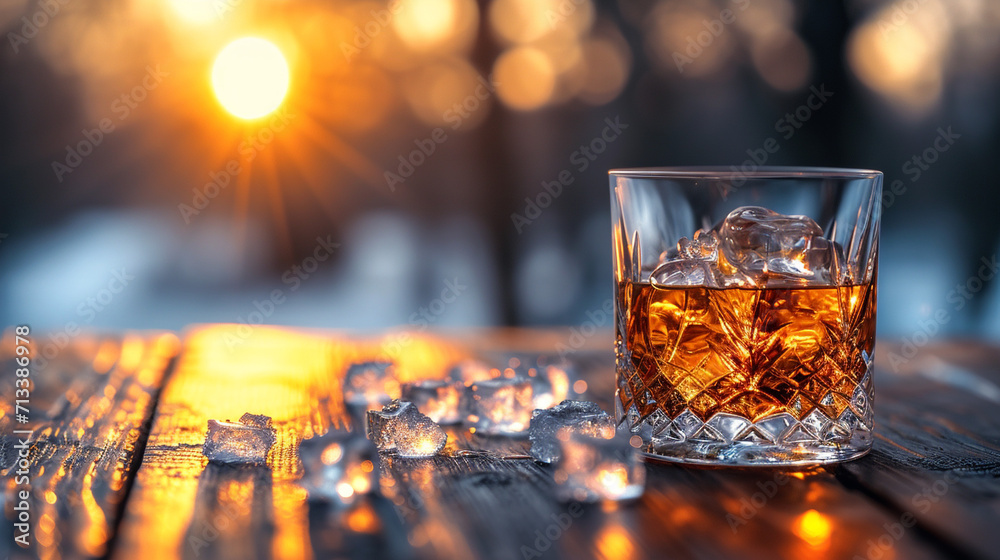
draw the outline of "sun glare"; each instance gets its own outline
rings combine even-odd
[[[171,0],[171,3],[176,13],[185,20],[197,24],[204,24],[212,22],[218,19],[219,15],[214,8],[212,2],[201,0]]]
[[[251,120],[265,116],[279,107],[287,92],[289,83],[289,68],[281,51],[272,43],[264,39],[253,37],[245,37],[234,41],[226,46],[217,56],[212,71],[212,85],[217,99],[228,112],[241,119]]]

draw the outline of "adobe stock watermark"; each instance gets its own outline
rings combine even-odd
[[[254,299],[251,304],[251,310],[237,317],[235,331],[225,335],[223,339],[230,351],[241,345],[251,337],[257,326],[262,324],[275,313],[277,309],[287,301],[289,295],[295,292],[320,268],[321,264],[329,259],[341,245],[332,241],[330,234],[325,237],[316,237],[316,243],[312,254],[283,272],[281,279],[282,283],[288,289],[275,288],[262,300]]]
[[[614,299],[607,298],[600,307],[585,312],[587,319],[577,326],[570,329],[570,334],[565,342],[561,342],[556,345],[555,349],[560,358],[565,358],[581,349],[586,343],[591,338],[604,327],[612,324],[615,316]]]
[[[18,54],[21,46],[26,45],[40,33],[55,17],[59,15],[64,7],[70,4],[72,0],[40,0],[36,3],[37,9],[29,15],[23,16],[20,21],[21,25],[17,30],[8,32],[7,37],[14,53]]]
[[[441,317],[449,305],[454,303],[468,288],[467,284],[462,284],[460,278],[456,277],[452,279],[445,279],[439,296],[433,299],[426,305],[419,308],[409,316],[407,330],[393,335],[382,343],[382,350],[385,355],[391,357],[398,357],[413,341],[413,332],[422,332],[426,330]]]
[[[939,160],[940,156],[954,145],[961,135],[953,132],[952,126],[938,128],[937,133],[930,145],[919,154],[914,155],[903,163],[901,167],[902,173],[909,177],[911,184],[916,182]],[[907,193],[907,185],[902,179],[895,179],[883,189],[881,210],[883,212],[894,204],[898,198]]]
[[[354,25],[354,33],[351,42],[341,41],[340,46],[341,51],[348,63],[363,50],[369,46],[382,31],[390,25],[393,19],[401,9],[403,5],[401,0],[391,0],[385,8],[370,10],[371,19],[361,26]]]
[[[907,530],[916,525],[917,521],[914,510],[926,515],[947,493],[950,489],[959,479],[953,472],[947,471],[942,478],[925,487],[911,498],[912,509],[902,513],[897,521],[888,522],[883,525],[885,532],[876,538],[867,540],[866,556],[855,555],[852,560],[875,560],[890,559],[895,557],[894,547],[896,542],[903,538]]]
[[[879,19],[878,24],[878,28],[880,33],[884,39],[890,38],[892,34],[907,23],[912,15],[918,11],[928,0],[904,0],[901,2],[894,2],[889,13]]]
[[[202,524],[200,533],[192,534],[188,536],[187,541],[195,555],[200,557],[202,550],[207,547],[218,538],[223,530],[224,530],[240,516],[241,512],[234,508],[232,504],[220,503],[216,506],[221,510],[221,514],[213,516],[207,523]]]
[[[523,560],[529,560],[542,557],[565,533],[572,525],[574,521],[582,516],[584,512],[583,506],[577,502],[572,502],[564,513],[552,513],[550,517],[551,521],[544,527],[536,530],[534,534],[535,540],[529,546],[523,543],[520,549]]]
[[[774,127],[784,141],[788,141],[834,96],[834,92],[827,90],[824,83],[818,86],[810,86],[810,92],[804,102],[775,122]],[[749,157],[738,166],[730,166],[730,170],[736,175],[730,182],[716,182],[715,186],[719,191],[723,200],[741,187],[752,173],[769,161],[770,157],[781,149],[781,144],[777,138],[772,136],[764,140],[760,147],[748,149],[746,153]]]
[[[436,152],[438,147],[449,139],[447,131],[441,127],[434,128],[428,137],[420,138],[414,140],[415,149],[406,154],[400,154],[397,158],[398,164],[394,172],[389,170],[384,171],[384,177],[390,192],[395,192],[398,185],[402,184],[414,174],[417,168],[421,166]],[[497,84],[492,74],[488,79],[481,76],[477,76],[477,84],[473,91],[462,100],[455,103],[443,112],[442,120],[449,125],[452,130],[456,130],[475,112],[480,109],[485,101],[495,94]]]
[[[918,327],[911,335],[903,338],[899,352],[889,352],[888,357],[889,362],[894,372],[898,372],[900,367],[904,365],[917,356],[922,348],[928,344],[952,319],[952,313],[961,310],[995,278],[1000,268],[998,261],[998,256],[995,254],[988,257],[981,257],[979,261],[980,265],[976,273],[960,283],[947,293],[945,300],[950,304],[950,309],[943,306],[936,309],[929,318],[918,320]]]
[[[83,160],[94,152],[103,142],[107,136],[116,130],[116,122],[109,115],[99,120],[97,127],[80,131],[84,138],[72,145],[66,145],[66,156],[63,161],[53,161],[51,167],[59,183],[63,182],[65,175],[70,174],[82,164]],[[155,90],[169,73],[163,71],[158,64],[155,69],[151,66],[146,66],[146,74],[139,83],[127,92],[122,94],[113,101],[110,106],[110,111],[116,115],[119,123],[127,119],[151,91]]]
[[[78,304],[75,310],[80,321],[69,321],[65,323],[62,329],[51,332],[47,335],[48,340],[43,346],[39,340],[40,350],[34,361],[35,367],[40,370],[44,369],[49,361],[55,359],[71,342],[75,338],[81,334],[86,326],[92,324],[100,313],[111,306],[116,297],[124,291],[135,278],[125,267],[111,271],[109,279],[104,286]]]
[[[737,515],[731,512],[726,514],[726,520],[734,534],[738,533],[739,528],[745,525],[761,511],[767,504],[769,500],[776,496],[780,488],[789,482],[790,476],[782,472],[777,472],[770,481],[757,481],[758,491],[754,492],[749,498],[745,497],[740,499],[740,508]]]
[[[212,21],[217,22],[223,19],[226,14],[233,11],[242,4],[244,0],[199,0],[203,5],[207,5],[211,7],[213,15]]]
[[[186,225],[191,223],[192,218],[197,216],[209,206],[210,202],[220,195],[244,169],[244,164],[249,164],[269,145],[274,141],[278,133],[285,129],[289,123],[296,115],[288,112],[286,108],[283,108],[268,120],[268,125],[258,129],[252,134],[246,135],[238,147],[239,157],[230,158],[220,170],[209,172],[210,181],[201,187],[192,189],[193,194],[190,204],[184,203],[178,203],[178,209],[180,214]]]
[[[730,25],[736,21],[738,13],[745,11],[750,4],[750,0],[731,0],[737,11],[729,8],[723,9],[717,18],[701,20],[703,29],[694,35],[688,35],[685,39],[687,44],[683,53],[676,51],[672,53],[673,60],[679,72],[683,73],[686,66],[691,64],[705,52],[726,29]]]
[[[575,183],[576,177],[572,169],[567,168],[560,171],[553,179],[541,182],[542,191],[533,197],[526,197],[524,210],[520,213],[512,213],[510,217],[515,228],[519,234],[541,216],[543,210],[549,207],[558,198],[562,195],[566,188]],[[616,141],[630,125],[626,123],[622,123],[619,116],[604,119],[604,126],[599,135],[593,138],[589,143],[582,145],[570,154],[569,161],[576,173],[581,173],[587,170],[594,161],[607,150],[608,146]]]

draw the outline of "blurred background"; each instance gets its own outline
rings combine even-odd
[[[779,0],[423,0],[3,0],[0,4],[0,183],[0,320],[52,330],[54,344],[83,328],[179,328],[194,322],[254,322],[361,329],[570,324],[596,318],[612,296],[608,168],[627,166],[768,164],[866,167],[885,171],[878,328],[881,335],[912,338],[920,332],[1000,338],[1000,282],[991,282],[1000,236],[994,155],[1000,146],[1000,4],[992,0],[854,0],[819,2]],[[761,149],[770,138],[780,147],[772,154]]]

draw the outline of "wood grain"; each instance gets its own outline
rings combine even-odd
[[[1,421],[5,429],[3,465],[5,479],[4,508],[10,520],[16,495],[25,487],[16,483],[25,470],[30,482],[30,508],[33,530],[27,548],[14,547],[11,523],[5,523],[2,545],[11,558],[100,558],[105,555],[144,445],[153,408],[164,375],[179,346],[175,335],[126,335],[121,341],[113,339],[80,341],[51,361],[45,370],[33,372],[31,437],[11,436],[11,431],[24,425],[11,425],[10,411],[6,408]],[[13,387],[14,369],[12,365],[3,369],[4,392]],[[28,469],[18,464],[18,445],[26,443]],[[4,394],[5,405],[14,402]]]
[[[1000,422],[1000,349],[980,344],[944,342],[926,346],[901,365],[889,355],[902,349],[880,341],[876,361],[876,443],[871,454],[852,463],[803,470],[698,468],[647,462],[647,492],[633,504],[583,506],[555,501],[552,467],[521,458],[528,448],[526,439],[487,437],[452,427],[444,454],[422,460],[381,456],[381,493],[340,506],[306,500],[296,448],[301,437],[353,427],[341,404],[340,379],[349,362],[382,358],[398,359],[405,380],[442,376],[452,361],[475,353],[499,361],[561,351],[575,363],[591,397],[610,410],[615,377],[610,333],[600,332],[574,342],[571,330],[513,330],[466,332],[443,340],[426,337],[349,338],[339,334],[258,327],[248,334],[235,325],[197,327],[184,336],[180,357],[160,394],[148,431],[138,419],[150,413],[164,367],[126,368],[95,359],[98,343],[68,351],[62,366],[36,381],[38,398],[51,410],[45,424],[36,425],[35,465],[62,465],[39,474],[35,502],[55,519],[46,547],[27,551],[29,557],[62,558],[101,556],[103,542],[113,558],[172,559],[218,558],[303,559],[309,558],[482,559],[795,558],[947,559],[1000,557]],[[273,416],[279,435],[265,466],[232,467],[208,463],[201,451],[208,418],[236,419],[246,411]],[[58,438],[45,430],[55,424],[75,427],[74,438]],[[3,443],[4,466],[12,465],[9,438]],[[42,487],[56,494],[51,505]],[[9,410],[0,419],[10,429]]]
[[[309,333],[275,328],[223,325],[198,328],[186,335],[182,356],[161,398],[117,540],[113,558],[174,559],[180,558],[301,559],[313,557],[306,492],[296,482],[303,474],[297,451],[300,440],[320,433],[351,428],[342,400],[339,381],[350,362],[386,358],[384,341],[351,341],[325,333]],[[245,411],[272,417],[278,436],[265,465],[241,467],[211,465],[201,452],[208,419],[238,419]],[[398,373],[404,380],[425,376],[462,357],[447,346],[416,337],[406,340],[405,355],[398,356]]]

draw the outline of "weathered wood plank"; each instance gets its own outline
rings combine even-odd
[[[902,367],[892,368],[888,352],[901,352],[897,346],[886,344],[877,358],[876,395],[876,438],[873,451],[863,460],[841,466],[837,474],[846,485],[862,490],[900,516],[911,515],[916,519],[918,528],[950,549],[950,556],[996,557],[1000,548],[1000,534],[995,530],[1000,520],[1000,389],[994,382],[998,362],[969,362],[969,356],[997,356],[996,350],[983,346],[958,352],[950,344],[922,350],[920,355]]]
[[[391,502],[378,495],[363,497],[346,508],[315,502],[309,502],[308,525],[313,558],[362,558],[367,559],[390,558],[394,560],[411,560],[415,554],[407,539],[407,531]]]
[[[51,359],[44,370],[31,372],[34,385],[31,397],[31,436],[11,436],[13,429],[21,429],[26,424],[12,424],[10,407],[15,365],[6,362],[2,374],[4,447],[2,468],[5,479],[4,510],[10,520],[26,477],[30,485],[31,542],[27,548],[13,547],[12,523],[4,523],[0,555],[5,547],[12,558],[99,558],[105,555],[145,439],[157,393],[171,359],[175,356],[180,343],[173,334],[155,335],[127,335],[121,340],[81,340]],[[21,450],[27,453],[27,468],[18,459]]]
[[[401,511],[410,528],[410,541],[424,558],[521,558],[521,546],[532,541],[535,530],[549,522],[552,515],[559,513],[559,505],[552,498],[552,478],[531,460],[508,460],[486,457],[452,457],[440,456],[423,459],[406,459],[384,455],[382,459],[382,491]]]
[[[112,556],[124,559],[228,558],[299,559],[312,557],[310,519],[328,519],[308,510],[305,491],[295,483],[302,475],[297,449],[300,439],[348,426],[340,392],[340,379],[349,362],[383,357],[388,346],[381,341],[348,341],[325,334],[261,327],[245,331],[235,324],[198,328],[185,337],[183,355],[162,395]],[[246,412],[272,416],[278,434],[265,466],[235,468],[210,464],[201,453],[208,419],[236,419]],[[398,373],[404,380],[424,376],[428,370],[438,371],[462,356],[444,345],[416,337],[407,340],[398,359]],[[325,550],[338,548],[329,542],[364,542],[363,532],[341,527],[335,536],[323,534]],[[380,518],[379,527],[392,528],[391,520]],[[378,543],[391,537],[379,534],[372,538]],[[385,505],[372,510],[385,515]]]
[[[466,349],[426,339],[349,340],[326,334],[258,327],[246,337],[234,325],[197,329],[185,338],[184,352],[163,392],[117,535],[112,514],[104,525],[114,558],[521,558],[825,558],[996,558],[1000,461],[1000,423],[992,390],[1000,378],[1000,351],[988,346],[942,344],[921,349],[919,356],[894,373],[885,360],[890,346],[881,342],[877,362],[876,447],[868,457],[842,465],[796,472],[767,469],[713,469],[649,463],[647,493],[634,504],[615,507],[562,505],[553,499],[552,468],[523,459],[499,459],[524,453],[528,446],[525,439],[491,438],[451,428],[447,455],[423,459],[382,458],[382,497],[365,498],[344,509],[308,503],[297,481],[302,471],[295,451],[299,439],[348,424],[340,403],[339,378],[348,362],[391,355],[403,362],[399,372],[407,379],[440,376],[451,361],[474,351],[498,357],[520,352],[556,353],[559,348],[578,364],[592,397],[610,409],[615,374],[609,332],[594,334],[575,345],[566,331],[515,331],[466,333],[461,339]],[[248,411],[273,415],[280,434],[266,466],[237,468],[208,464],[201,452],[207,418],[235,418]],[[86,382],[102,375],[84,368],[94,360],[82,352],[78,363],[44,378],[50,388],[69,387],[68,401],[87,401],[82,395],[105,391]],[[67,510],[52,513],[87,520],[86,492],[74,486],[59,487],[56,503]],[[52,533],[62,557],[74,557],[73,543],[92,533],[67,524]],[[90,458],[94,480],[109,463]],[[62,405],[51,408],[52,418],[73,418]],[[913,514],[914,527],[896,530],[906,513]]]
[[[963,534],[943,535],[921,519],[914,527],[895,532],[901,512],[867,492],[844,486],[845,470],[850,465],[892,473],[896,465],[880,465],[868,458],[846,465],[798,471],[771,469],[710,469],[649,462],[647,492],[637,503],[607,510],[596,505],[577,510],[553,500],[551,468],[528,461],[503,461],[492,457],[401,459],[384,456],[385,492],[403,512],[412,530],[412,541],[425,558],[474,557],[495,559],[526,558],[636,558],[667,556],[673,558],[782,558],[805,557],[836,558],[959,558],[977,554],[966,542],[978,529]],[[611,401],[614,370],[609,352],[580,351],[573,355],[587,379],[593,397],[607,407]],[[919,395],[890,395],[880,395],[881,414],[892,414],[893,407],[921,406]],[[906,399],[886,406],[885,400]],[[996,492],[995,480],[986,484]],[[1000,516],[985,517],[994,523]]]

